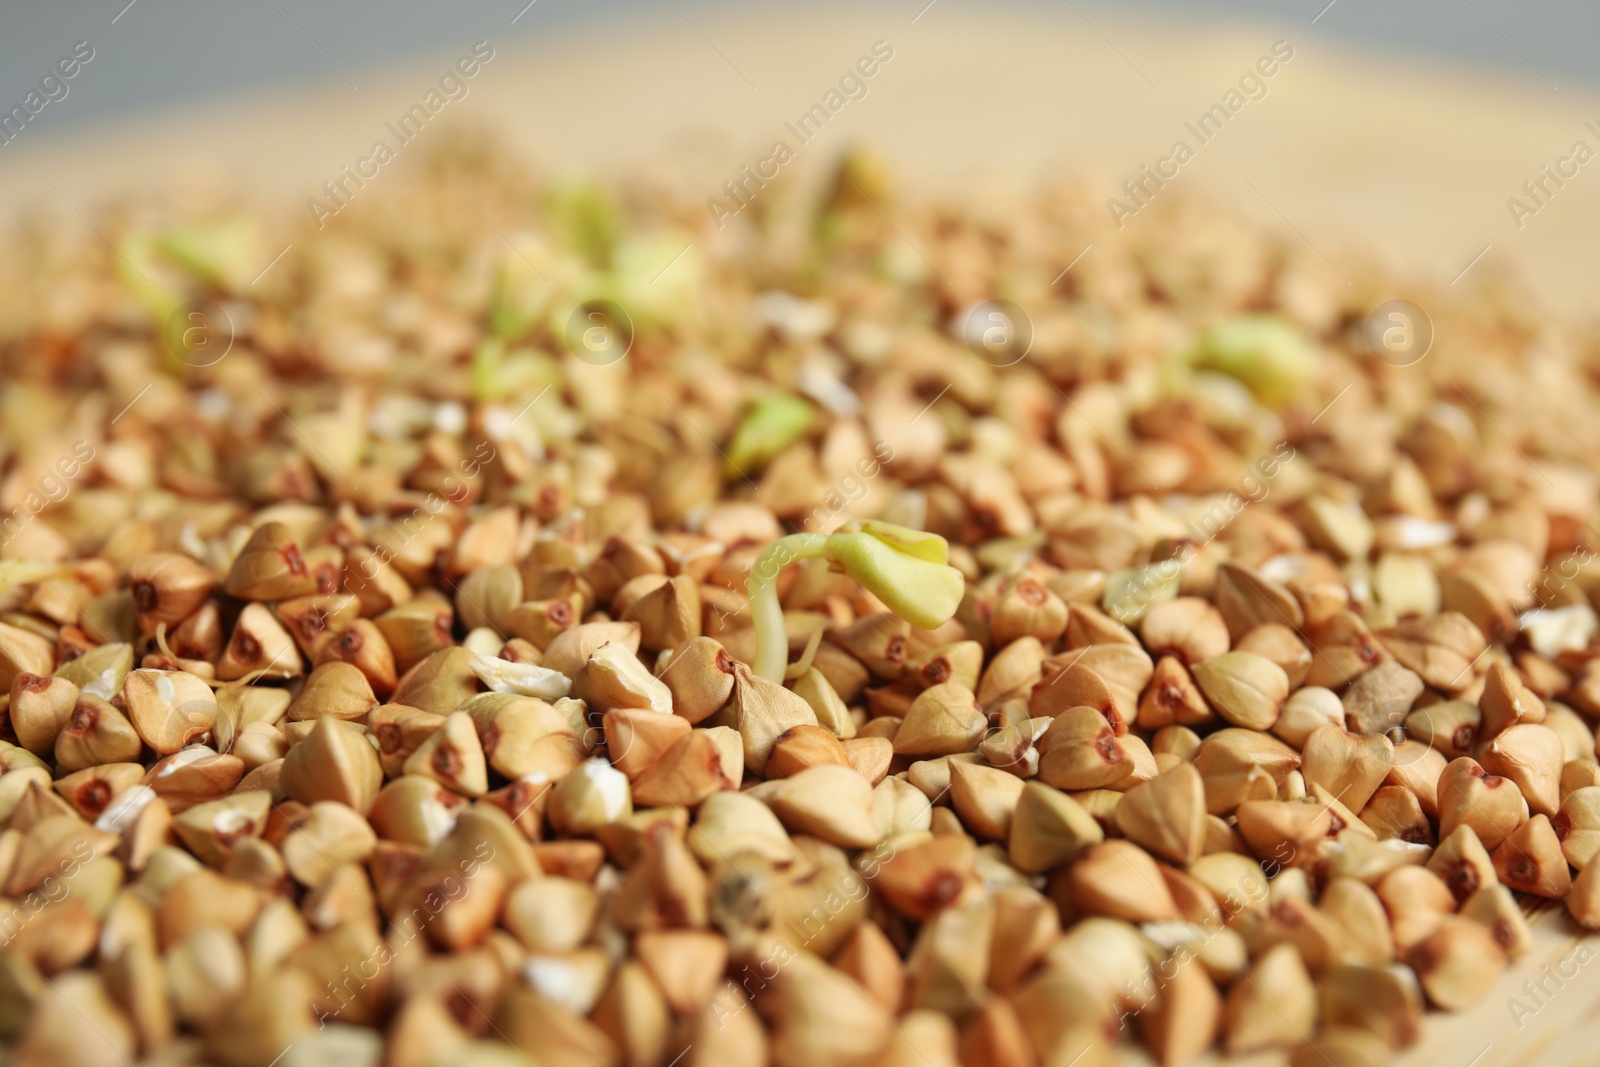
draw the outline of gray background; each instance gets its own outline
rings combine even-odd
[[[51,138],[189,101],[335,75],[334,65],[358,82],[363,69],[383,63],[436,62],[439,47],[490,35],[497,40],[570,40],[577,48],[592,48],[602,64],[606,37],[642,20],[674,17],[673,2],[700,27],[714,28],[722,5],[691,0],[538,0],[509,30],[507,24],[527,0],[455,0],[446,4],[382,3],[375,0],[252,0],[248,3],[189,0],[138,0],[124,12],[126,0],[38,3],[11,0],[0,12],[0,102],[12,107],[73,42],[86,39],[98,49],[91,68],[71,86],[72,106],[57,108],[33,139]],[[1431,58],[1459,60],[1546,87],[1600,83],[1600,5],[1591,0],[1337,0],[1317,21],[1317,31],[1398,63]],[[1138,0],[1120,5],[1080,3],[1082,14],[1147,19],[1157,25],[1253,22],[1281,32],[1302,31],[1327,0],[1222,0],[1218,2]],[[1072,3],[1011,3],[1007,8],[1039,11],[1042,17],[1087,25]],[[795,4],[756,0],[738,5],[741,12],[792,9]],[[899,0],[873,7],[915,13],[926,0]],[[936,0],[942,6],[981,11],[977,0]]]

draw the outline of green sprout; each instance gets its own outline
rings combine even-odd
[[[124,236],[118,245],[115,265],[119,278],[141,303],[158,329],[184,300],[183,284],[162,255],[158,240],[148,231],[133,231]]]
[[[1102,609],[1118,622],[1128,626],[1136,625],[1154,604],[1175,599],[1180,589],[1181,567],[1186,560],[1169,559],[1138,567],[1113,572],[1107,576],[1106,587],[1102,602]]]
[[[602,269],[610,265],[613,248],[621,236],[623,228],[622,214],[610,194],[599,184],[574,176],[553,188],[547,199],[547,209],[552,226],[561,236],[566,247],[577,250],[593,268]]]
[[[616,242],[610,253],[609,268],[604,274],[597,295],[611,300],[624,307],[641,326],[673,327],[695,320],[706,288],[704,259],[693,246],[691,235],[683,231],[668,230],[649,234],[632,235]]]
[[[548,355],[527,346],[510,348],[501,337],[484,338],[472,354],[469,366],[469,379],[472,397],[481,402],[504,400],[513,396],[535,393],[542,386],[552,384],[557,376],[553,362]]]
[[[778,394],[762,400],[756,404],[738,425],[725,455],[725,476],[733,477],[761,469],[782,450],[806,433],[815,420],[815,412],[811,405],[796,396]]]
[[[235,291],[245,286],[258,268],[262,258],[259,225],[252,220],[241,216],[186,223],[167,230],[159,236],[159,250],[192,276],[214,285]]]
[[[882,522],[862,521],[849,523],[833,534],[799,533],[778,539],[757,558],[749,573],[748,590],[755,625],[757,649],[753,671],[761,677],[781,684],[787,663],[788,641],[774,579],[784,566],[799,559],[822,559],[879,598],[893,612],[917,628],[933,628],[948,620],[960,604],[965,584],[961,572],[948,565],[948,543],[940,536]]]
[[[1237,380],[1247,387],[1259,402],[1272,409],[1281,409],[1314,377],[1317,361],[1317,350],[1299,329],[1284,319],[1269,315],[1243,315],[1214,326],[1203,335],[1195,349],[1187,355],[1186,363],[1195,368],[1218,371]]]

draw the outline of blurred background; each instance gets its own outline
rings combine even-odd
[[[59,132],[223,94],[328,77],[333,63],[346,70],[390,63],[427,62],[461,38],[492,37],[518,43],[564,40],[604,68],[607,41],[659,22],[685,24],[670,0],[539,0],[512,26],[523,0],[461,0],[447,5],[348,0],[333,4],[301,0],[258,0],[252,3],[152,0],[97,0],[10,6],[0,40],[1,99],[19,98],[31,87],[37,62],[77,39],[105,40],[108,50],[96,59],[96,80],[84,84],[72,114],[60,116]],[[971,0],[938,0],[939,19],[981,17],[998,9],[1035,18],[1055,31],[1093,32],[1083,15],[1156,29],[1186,20],[1254,25],[1279,36],[1304,34],[1313,17],[1318,41],[1352,48],[1391,64],[1449,60],[1524,81],[1593,84],[1600,71],[1593,44],[1600,36],[1600,6],[1575,0],[1550,0],[1534,5],[1507,0],[1408,0],[1404,3],[1340,0],[1324,12],[1328,0],[1134,0],[1120,4],[1072,3],[1023,2],[974,4]],[[759,0],[738,5],[676,0],[678,8],[708,30],[735,13],[796,14],[800,5]],[[925,0],[873,4],[887,25],[919,13]],[[804,5],[812,17],[826,19],[826,10]]]
[[[495,56],[420,137],[439,140],[438,127],[483,131],[545,169],[597,173],[644,166],[710,198],[781,139],[801,150],[795,173],[823,166],[851,143],[872,146],[921,189],[1011,190],[1069,179],[1132,206],[1123,189],[1185,140],[1196,152],[1169,182],[1299,235],[1339,274],[1345,258],[1374,254],[1422,277],[1461,284],[1516,276],[1540,305],[1582,312],[1599,255],[1600,169],[1570,160],[1580,141],[1600,152],[1599,64],[1600,6],[1575,0],[1527,5],[1508,0],[1276,0],[974,3],[970,0],[899,0],[868,5],[723,4],[681,0],[466,0],[448,5],[274,0],[224,5],[177,0],[9,5],[0,18],[0,111],[17,107],[80,41],[94,56],[0,151],[0,208],[79,212],[142,183],[172,189],[193,181],[237,181],[295,211],[356,160],[477,41],[487,41]],[[894,55],[803,149],[785,128],[815,104],[879,41]],[[1214,137],[1202,144],[1186,127],[1220,102],[1274,47],[1292,54]],[[1543,168],[1568,168],[1558,185]]]
[[[1066,181],[1124,227],[1158,225],[1141,208],[1150,197],[1194,196],[1257,220],[1310,249],[1335,286],[1374,258],[1435,286],[1513,286],[1534,308],[1591,319],[1600,262],[1600,8],[1593,0],[1406,0],[1133,0],[1115,5],[1084,0],[898,0],[868,4],[622,0],[455,0],[448,4],[289,1],[102,0],[8,4],[0,12],[0,237],[10,219],[68,227],[88,245],[116,232],[116,201],[152,193],[181,204],[239,197],[264,214],[270,234],[261,273],[304,250],[320,224],[335,230],[350,217],[315,210],[382,142],[394,152],[367,181],[423,165],[427,151],[470,137],[546,173],[580,172],[607,182],[641,174],[712,212],[734,205],[727,189],[783,145],[792,158],[770,182],[816,182],[853,145],[884,158],[906,196],[954,196],[1002,211],[1021,193]],[[1518,1017],[1488,1002],[1466,1028],[1433,1030],[1410,1062],[1473,1065],[1490,1038],[1505,1057],[1537,1054],[1517,1040]],[[1589,998],[1571,997],[1540,1019],[1541,1034],[1590,1040],[1576,1016]],[[400,136],[395,125],[421,107],[429,116],[421,129]],[[348,211],[369,210],[358,189]]]

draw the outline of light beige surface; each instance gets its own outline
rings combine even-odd
[[[641,165],[680,177],[694,194],[709,196],[782,137],[809,163],[855,138],[879,147],[921,186],[970,188],[975,179],[1009,186],[1037,175],[1080,174],[1107,197],[1182,138],[1198,150],[1174,183],[1209,193],[1231,209],[1300,230],[1335,267],[1356,248],[1371,248],[1401,266],[1448,282],[1488,247],[1461,285],[1513,268],[1543,305],[1583,313],[1600,258],[1600,160],[1583,168],[1518,230],[1505,202],[1582,139],[1598,152],[1600,91],[1571,83],[1558,92],[1530,73],[1521,81],[1434,66],[1404,55],[1358,55],[1309,23],[1286,36],[1295,54],[1213,142],[1202,146],[1183,127],[1222,97],[1278,36],[1260,27],[1203,23],[1131,23],[1095,13],[1093,26],[1074,11],[989,13],[941,0],[913,23],[909,12],[815,10],[781,16],[697,16],[693,26],[669,8],[656,22],[509,44],[490,35],[498,54],[435,124],[488,125],[549,167],[623,168]],[[0,201],[65,209],[45,178],[92,217],[99,196],[136,180],[182,185],[204,174],[242,175],[296,213],[341,164],[354,163],[472,42],[440,40],[433,54],[381,71],[352,69],[358,92],[335,73],[287,92],[223,101],[51,141],[48,126],[30,146],[11,145],[0,178]],[[814,142],[802,147],[784,130],[880,39],[895,55]]]
[[[502,41],[465,100],[448,106],[436,122],[490,127],[550,169],[647,167],[705,197],[787,134],[784,130],[880,39],[895,55],[801,156],[818,161],[853,139],[879,147],[919,187],[950,190],[1025,185],[1053,176],[1077,173],[1107,197],[1181,137],[1198,146],[1182,125],[1218,101],[1277,36],[1249,25],[1133,24],[1095,15],[1097,30],[1076,14],[985,13],[942,0],[912,23],[913,11],[813,11],[780,17],[699,19],[694,27],[670,10],[656,23],[513,46]],[[1209,194],[1231,209],[1299,230],[1333,266],[1365,247],[1408,269],[1448,283],[1489,247],[1459,284],[1470,287],[1502,271],[1518,272],[1543,306],[1587,316],[1600,253],[1600,161],[1589,164],[1518,231],[1505,202],[1580,139],[1600,151],[1584,120],[1600,121],[1600,92],[1580,86],[1491,79],[1402,57],[1354,55],[1308,24],[1288,37],[1295,55],[1174,180]],[[95,218],[110,194],[145,187],[185,188],[210,175],[246,181],[292,216],[342,164],[354,163],[472,42],[440,41],[434,56],[385,71],[351,70],[358,92],[336,75],[282,93],[206,105],[52,141],[46,127],[24,153],[10,147],[0,177],[0,211],[40,207],[83,226],[61,197]],[[1539,949],[1515,966],[1492,995],[1463,1017],[1430,1016],[1423,1041],[1402,1062],[1469,1067],[1600,1062],[1600,962],[1591,961],[1520,1025],[1507,1002],[1523,984],[1572,955],[1576,932],[1558,906],[1535,916]],[[409,148],[391,166],[410,164]]]

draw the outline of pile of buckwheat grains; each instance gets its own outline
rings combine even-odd
[[[771,188],[719,230],[695,200],[649,188],[537,182],[481,147],[462,143],[371,191],[332,226],[285,235],[234,212],[122,205],[101,229],[14,225],[0,269],[0,828],[0,1041],[17,1067],[161,1065],[1095,1067],[1142,1043],[1158,1063],[1273,1049],[1295,1067],[1383,1064],[1420,1037],[1427,1011],[1472,1006],[1530,942],[1523,909],[1543,897],[1600,926],[1600,671],[1594,671],[1599,404],[1592,351],[1504,291],[1407,290],[1367,263],[1342,265],[1175,194],[1118,232],[1090,194],[1069,188],[1017,202],[914,204],[859,155],[812,196]]]

